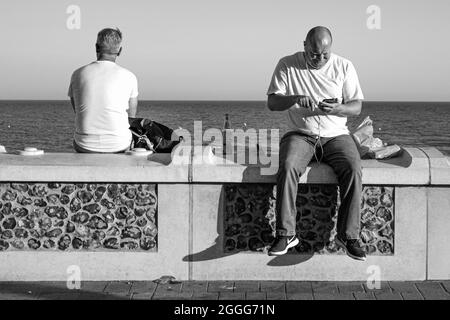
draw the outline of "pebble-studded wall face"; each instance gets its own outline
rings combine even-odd
[[[9,183],[0,185],[0,250],[89,250],[140,250],[157,251],[157,199],[156,184],[103,184]],[[225,185],[225,205],[224,220],[225,252],[248,250],[253,251],[261,251],[272,243],[275,226],[275,211],[276,187],[271,185],[241,184]],[[334,243],[336,215],[339,204],[338,189],[334,186],[300,185],[297,200],[297,228],[301,241],[295,249],[298,252],[336,253],[338,250]],[[364,187],[361,205],[361,239],[368,254],[388,255],[394,253],[394,217],[393,188],[377,187]]]
[[[134,250],[157,251],[157,198],[156,185],[152,184],[78,184],[56,183],[8,183],[0,185],[0,250],[59,250],[63,251],[76,250],[98,251],[103,250]]]
[[[276,186],[270,185],[242,184],[231,184],[224,187],[225,196],[224,231],[224,251],[228,253],[240,251],[264,251],[272,244],[275,227]],[[297,209],[297,232],[300,239],[299,245],[291,252],[328,254],[333,253],[344,253],[335,244],[333,240],[336,234],[336,227],[337,211],[340,204],[337,187],[328,185],[300,185],[296,201]],[[364,187],[361,203],[361,237],[362,243],[367,253],[373,255],[390,255],[394,253],[394,217],[393,188],[379,187]]]

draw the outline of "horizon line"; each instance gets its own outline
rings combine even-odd
[[[262,100],[244,99],[245,100],[238,99],[222,100],[200,99],[189,99],[185,100],[181,99],[154,99],[156,100],[148,99],[142,99],[137,102],[266,102],[266,100]],[[363,102],[397,102],[408,103],[412,102],[417,103],[450,103],[450,100],[446,101],[442,100],[431,101],[419,100],[363,100]],[[7,102],[14,101],[12,102],[41,101],[56,101],[60,102],[64,101],[70,102],[70,100],[62,99],[0,99],[0,102]]]

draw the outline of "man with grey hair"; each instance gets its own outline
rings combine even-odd
[[[78,152],[95,153],[114,153],[126,151],[131,146],[132,137],[129,127],[128,117],[135,117],[137,110],[138,85],[136,76],[131,72],[115,63],[116,59],[122,52],[122,34],[119,29],[105,28],[98,33],[96,45],[97,60],[76,70],[72,75],[68,93],[75,115],[74,149]]]
[[[331,52],[332,36],[329,28],[318,26],[309,31],[304,42],[304,52],[299,52],[281,59],[275,70],[267,93],[268,97],[267,105],[270,110],[286,112],[290,130],[280,141],[280,164],[277,176],[276,231],[276,239],[269,251],[269,255],[279,256],[285,254],[291,248],[300,243],[296,236],[296,202],[299,178],[304,173],[309,162],[314,158],[329,164],[336,174],[340,189],[341,203],[338,214],[336,244],[344,249],[349,256],[358,260],[365,260],[366,256],[359,243],[360,233],[360,209],[362,182],[360,155],[346,125],[347,117],[359,115],[362,105],[363,95],[355,68],[350,61]]]

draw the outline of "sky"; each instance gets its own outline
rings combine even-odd
[[[0,27],[2,38],[0,58],[0,100],[13,99],[65,99],[72,70],[96,60],[94,43],[98,31],[106,27],[119,27],[123,33],[123,51],[117,62],[138,76],[140,100],[265,100],[267,88],[274,68],[281,57],[303,50],[303,41],[308,30],[317,25],[330,27],[334,37],[333,52],[351,60],[356,67],[366,100],[377,101],[450,101],[450,61],[447,57],[450,47],[448,40],[450,1],[446,0],[388,0],[330,0],[312,1],[290,0],[133,0],[128,1],[48,0],[1,0],[0,5]],[[79,16],[72,10],[73,6],[79,9]],[[379,15],[371,9],[379,7]]]

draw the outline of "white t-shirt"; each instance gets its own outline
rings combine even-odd
[[[307,66],[303,52],[298,52],[292,55],[282,58],[279,62],[274,72],[267,94],[275,94],[287,96],[296,95],[305,95],[311,97],[317,105],[324,99],[338,98],[340,102],[347,102],[353,100],[360,100],[364,99],[356,71],[353,65],[350,61],[335,54],[331,54],[330,58],[322,68],[317,70],[311,69]],[[331,137],[349,133],[347,126],[347,118],[330,115],[318,115],[319,111],[311,111],[296,104],[294,104],[287,112],[289,126],[291,130],[299,131],[312,136]]]
[[[138,97],[138,89],[137,78],[133,73],[111,61],[96,61],[76,70],[72,75],[68,95],[74,99],[75,107],[75,124],[76,130],[74,136],[75,142],[81,147],[96,152],[117,152],[125,149],[130,145],[132,137],[129,128],[128,117],[129,99]]]

